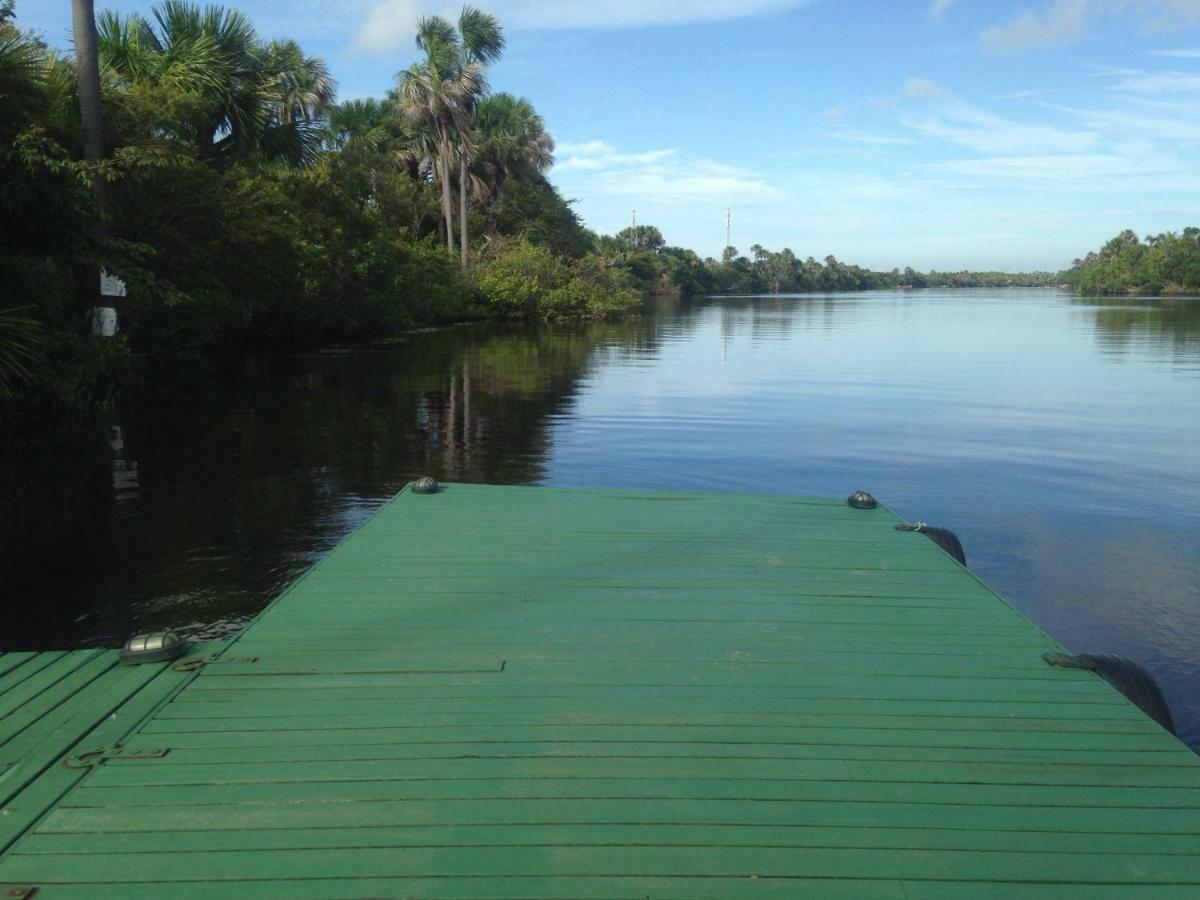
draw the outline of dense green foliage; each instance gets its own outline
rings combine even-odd
[[[586,318],[626,315],[636,309],[640,301],[633,278],[623,269],[607,265],[604,259],[593,254],[574,260],[567,260],[521,237],[515,239],[497,238],[490,243],[481,260],[475,278],[481,301],[490,313],[499,317]]]
[[[1063,274],[1063,281],[1089,294],[1192,294],[1200,292],[1200,228],[1188,227],[1180,234],[1169,232],[1140,239],[1133,231],[1126,230],[1109,241],[1100,250],[1074,262],[1072,268]]]
[[[487,89],[477,76],[466,94],[431,101],[443,127],[406,102],[409,71],[385,97],[335,104],[335,86],[323,62],[290,41],[262,40],[245,17],[233,10],[165,0],[147,16],[97,15],[106,147],[102,162],[84,163],[75,65],[14,26],[11,2],[0,5],[0,275],[8,289],[0,329],[0,393],[23,392],[25,405],[88,406],[106,399],[117,373],[131,358],[168,365],[238,343],[280,343],[290,347],[385,335],[416,325],[494,315],[604,317],[630,311],[630,279],[584,259],[592,249],[592,237],[543,174],[552,162],[553,143],[529,101]],[[442,65],[441,81],[477,70],[503,46],[495,20],[467,8],[455,31],[439,19],[425,22],[426,67]],[[537,247],[557,274],[535,299],[513,305],[509,294],[488,295],[506,256]],[[127,282],[118,338],[98,343],[88,338],[98,266]],[[481,237],[475,246],[478,274],[455,254],[454,225]],[[444,215],[452,201],[470,217],[457,222]],[[103,212],[93,188],[98,174],[106,184]]]

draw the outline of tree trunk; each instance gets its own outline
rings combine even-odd
[[[450,178],[450,156],[448,143],[443,140],[439,149],[440,162],[440,172],[442,184],[442,194],[441,199],[443,216],[446,226],[446,234],[448,253],[452,259],[455,254],[453,219],[452,192],[452,186]]]
[[[100,89],[97,37],[95,25],[93,0],[72,0],[73,12],[73,28],[81,118],[85,140],[85,160],[95,162],[104,158],[104,131]],[[95,184],[99,196],[103,201],[103,178],[96,175]]]
[[[468,206],[468,168],[465,152],[460,158],[459,200],[460,204],[460,248],[462,269],[466,271],[468,264],[468,224],[467,220]]]
[[[72,0],[73,30],[81,119],[85,140],[84,157],[88,162],[98,162],[104,158],[105,143],[99,72],[98,52],[93,0]],[[100,274],[98,268],[83,265],[80,269],[80,298],[89,310],[105,303],[100,293]],[[102,175],[96,174],[93,179],[93,188],[96,194],[100,217],[96,236],[103,238],[106,232],[105,209],[105,182]]]

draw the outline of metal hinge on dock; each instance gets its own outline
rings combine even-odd
[[[216,654],[206,657],[181,660],[176,662],[172,667],[173,671],[184,672],[197,670],[207,665],[219,663],[234,663],[251,664],[259,662],[259,657],[255,656],[245,657],[229,657]]]
[[[170,748],[142,748],[108,747],[84,752],[64,759],[62,764],[65,768],[82,769],[91,767],[105,760],[114,759],[131,760],[164,758],[168,753]]]

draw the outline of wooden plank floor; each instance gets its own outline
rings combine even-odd
[[[115,747],[152,711],[191,677],[171,670],[169,662],[135,667],[118,666],[118,651],[93,649],[70,652],[0,652],[0,853],[11,845],[87,773],[78,757],[96,750]],[[201,652],[211,652],[215,647],[196,648]]]
[[[0,882],[46,896],[197,897],[656,897],[1103,898],[1200,896],[1200,763],[1188,750],[1090,672],[1049,668],[1040,654],[1057,646],[921,535],[894,531],[892,513],[814,499],[449,485],[432,497],[403,492],[285,594],[127,739],[128,751],[166,749],[161,758],[110,758],[86,773],[0,857]]]

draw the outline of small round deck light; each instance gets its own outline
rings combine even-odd
[[[873,496],[867,492],[862,490],[857,490],[848,497],[847,502],[850,507],[858,509],[871,509],[877,507],[877,502]]]
[[[138,635],[130,638],[119,653],[119,660],[122,664],[133,665],[149,662],[172,660],[182,655],[188,645],[179,635],[171,631]]]
[[[414,494],[419,494],[424,495],[437,493],[440,488],[438,482],[432,477],[428,476],[424,476],[414,481],[411,489]]]

